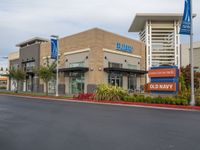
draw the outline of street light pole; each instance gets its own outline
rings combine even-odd
[[[192,7],[192,0],[191,1],[190,6],[191,4],[190,8],[191,6],[190,14],[191,12],[191,19],[190,17],[191,21],[191,26],[190,41],[190,57],[191,71],[191,100],[190,105],[194,106],[195,104],[194,88],[194,74],[193,59],[193,16],[192,12],[193,14]]]
[[[59,37],[57,35],[57,59],[56,72],[56,96],[59,96],[58,89],[59,85],[59,81],[58,78],[59,80],[58,73],[58,60],[59,62],[58,58],[59,60],[58,54],[59,56],[59,39],[58,41]]]

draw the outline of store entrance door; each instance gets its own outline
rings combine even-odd
[[[137,86],[137,78],[136,74],[132,74],[128,76],[128,90],[130,90],[134,92],[135,90],[136,92]]]
[[[74,73],[70,73],[70,93],[73,94],[84,93],[84,73],[72,72]]]

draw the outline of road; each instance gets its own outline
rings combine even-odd
[[[0,96],[0,150],[200,150],[200,112],[190,111],[163,110],[159,109],[128,107],[106,105],[90,104],[69,102],[46,100],[7,96]]]

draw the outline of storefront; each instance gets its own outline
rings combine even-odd
[[[59,94],[66,94],[89,93],[94,92],[97,85],[104,83],[122,87],[123,88],[130,91],[140,92],[143,90],[143,86],[145,82],[145,78],[144,74],[146,74],[145,67],[145,47],[143,43],[138,41],[108,32],[100,29],[95,28],[90,30],[66,37],[59,39]],[[54,62],[50,58],[50,43],[41,43],[41,55],[40,59],[41,65],[44,65],[48,62]]]

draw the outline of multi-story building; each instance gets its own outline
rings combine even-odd
[[[96,28],[90,30],[69,36],[59,39],[59,94],[73,94],[87,92],[94,92],[94,90],[98,84],[107,83],[114,85],[123,87],[124,89],[135,90],[142,90],[145,81],[144,76],[145,72],[146,74],[144,60],[145,60],[144,45],[142,42],[138,41],[109,32]],[[50,59],[50,42],[41,44],[40,59],[41,66],[52,62],[55,60]],[[48,89],[51,93],[55,93],[55,80],[52,80],[49,84],[49,89]],[[45,92],[46,90],[44,84],[40,82],[43,86]]]
[[[175,65],[179,67],[180,67],[180,40],[179,29],[180,23],[182,16],[182,14],[170,14],[166,13],[162,14],[152,13],[144,13],[140,14],[136,14],[136,15],[130,27],[129,32],[139,32],[140,39],[145,43],[146,47],[146,52],[145,50],[146,56],[146,70],[148,70],[152,67],[164,65]]]
[[[17,87],[19,91],[37,92],[41,91],[39,85],[39,79],[37,75],[34,71],[34,69],[36,70],[39,68],[40,64],[40,44],[43,42],[47,42],[47,40],[45,39],[40,38],[36,37],[36,38],[31,39],[20,43],[15,46],[19,47],[19,51],[14,53],[11,53],[9,56],[9,68],[12,69],[21,69],[26,73],[26,77],[24,81],[19,83],[19,86],[14,79],[10,79],[10,90],[14,91]]]
[[[190,44],[181,44],[181,57],[180,61],[181,67],[184,67],[190,64]],[[194,42],[193,45],[193,63],[196,71],[200,72],[200,42]]]

